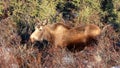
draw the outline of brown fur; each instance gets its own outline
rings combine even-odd
[[[31,35],[30,38],[32,42],[37,41],[42,41],[44,39],[51,43],[56,47],[60,46],[58,47],[65,47],[72,44],[84,43],[88,43],[87,42],[89,38],[94,38],[100,34],[100,28],[96,25],[92,24],[84,25],[85,26],[72,27],[68,26],[63,23],[54,23],[56,24],[47,25],[42,28],[44,29],[38,30],[39,28],[34,31]]]

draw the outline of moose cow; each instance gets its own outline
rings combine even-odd
[[[50,24],[46,25],[43,27],[39,26],[35,28],[35,31],[31,34],[30,38],[31,42],[40,41],[46,40],[50,43],[55,46],[55,48],[59,47],[63,47],[61,48],[68,46],[72,44],[75,45],[73,44],[83,43],[87,43],[90,38],[94,38],[93,39],[97,36],[100,35],[101,30],[100,29],[97,25],[91,24],[81,26],[71,27],[63,23],[53,23],[55,24]],[[80,44],[79,46],[81,46]]]

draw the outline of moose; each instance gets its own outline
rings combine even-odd
[[[30,38],[31,42],[39,41],[43,42],[41,41],[46,40],[50,43],[56,48],[59,47],[64,48],[62,47],[66,47],[70,45],[73,45],[81,43],[85,44],[87,43],[89,39],[93,39],[97,37],[99,35],[100,35],[101,30],[98,26],[94,24],[90,24],[79,26],[71,27],[63,23],[55,23],[53,24],[48,24],[43,27],[44,26],[37,26],[35,27],[35,31],[31,34]],[[79,46],[81,46],[80,44]]]

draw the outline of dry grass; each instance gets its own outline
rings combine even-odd
[[[17,27],[15,23],[9,18],[5,19],[0,21],[0,33],[1,37],[0,38],[0,68],[112,68],[112,66],[119,66],[120,62],[120,46],[120,37],[119,33],[116,33],[112,26],[109,26],[103,29],[101,35],[97,38],[98,42],[97,44],[93,43],[89,45],[91,46],[86,46],[84,50],[77,52],[72,52],[67,49],[63,49],[57,48],[59,49],[55,49],[52,47],[45,48],[41,50],[40,50],[36,47],[33,46],[33,44],[29,43],[30,42],[23,44],[20,43],[21,39],[17,32]]]

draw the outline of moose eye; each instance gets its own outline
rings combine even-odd
[[[43,30],[43,27],[39,27],[39,31]]]
[[[40,27],[40,30],[44,29],[42,28],[44,27]]]

